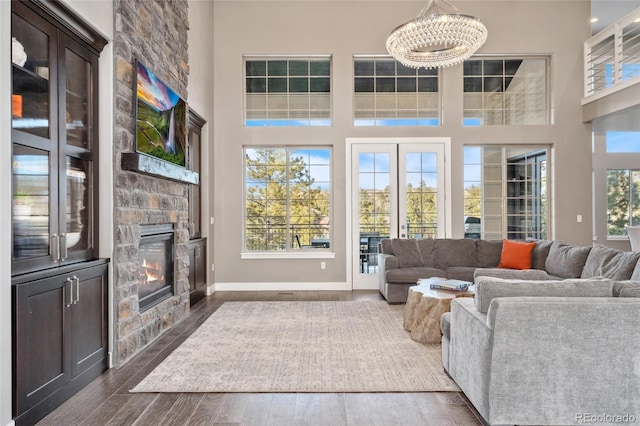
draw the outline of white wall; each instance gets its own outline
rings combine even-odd
[[[555,204],[553,237],[581,244],[591,244],[591,161],[589,127],[581,122],[582,70],[582,45],[590,35],[589,1],[480,1],[456,2],[455,6],[463,13],[479,16],[488,26],[489,37],[479,54],[549,54],[552,58],[551,76],[553,124],[546,126],[492,126],[469,128],[462,127],[462,66],[442,70],[443,124],[436,128],[355,128],[352,124],[352,54],[384,54],[386,37],[393,28],[417,15],[425,3],[413,1],[231,1],[217,0],[214,13],[214,105],[216,154],[213,163],[216,176],[223,177],[215,183],[215,238],[216,283],[289,282],[311,281],[322,282],[345,282],[347,278],[345,233],[346,229],[345,191],[346,187],[344,142],[347,137],[385,137],[440,136],[452,138],[452,176],[453,238],[463,236],[463,145],[469,144],[553,144],[555,165],[552,185]],[[297,143],[333,146],[334,183],[332,223],[334,227],[336,259],[327,259],[327,270],[320,270],[318,260],[241,260],[243,203],[242,146],[247,145]],[[243,54],[332,54],[333,126],[324,128],[243,128]],[[576,214],[583,215],[583,223],[576,223]]]
[[[213,201],[213,183],[214,179],[213,170],[207,166],[212,160],[214,152],[213,134],[212,130],[214,126],[213,105],[214,94],[213,87],[213,57],[214,49],[213,36],[214,0],[189,0],[189,62],[188,101],[189,107],[193,109],[206,120],[201,137],[201,146],[202,166],[200,175],[202,202],[202,237],[208,237],[210,242],[207,246],[209,265],[213,262],[213,249],[212,244],[213,228],[210,224],[209,218],[213,209],[209,206]],[[210,266],[207,266],[208,274],[208,284],[213,282]]]

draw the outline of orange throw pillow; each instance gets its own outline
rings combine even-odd
[[[505,239],[503,242],[500,264],[497,266],[500,268],[519,269],[517,270],[530,269],[531,267],[532,252],[536,245],[536,242],[532,242],[528,243],[524,242],[511,241]]]

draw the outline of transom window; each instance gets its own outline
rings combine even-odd
[[[543,125],[549,123],[548,92],[548,57],[541,58],[501,59],[473,59],[465,61],[463,66],[464,80],[464,126],[499,125]]]
[[[307,249],[325,249],[331,247],[331,213],[331,149],[326,147],[319,148],[299,147],[244,147],[245,189],[245,251],[279,252],[296,251]]]
[[[359,126],[436,126],[440,124],[440,102],[438,73],[437,69],[415,69],[406,67],[390,57],[354,57],[354,125]]]
[[[608,236],[622,236],[626,235],[625,225],[633,226],[640,225],[640,170],[617,169],[617,170],[607,170],[607,228]]]
[[[331,126],[331,58],[327,56],[314,58],[289,57],[285,58],[261,58],[245,57],[245,126]]]

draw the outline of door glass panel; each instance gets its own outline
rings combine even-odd
[[[360,244],[360,273],[377,273],[377,264],[378,243],[383,238],[388,238],[390,234],[391,214],[390,188],[391,174],[391,158],[389,153],[373,152],[364,152],[359,154],[359,222]]]
[[[67,48],[65,52],[66,76],[66,122],[67,144],[88,148],[90,147],[90,133],[88,130],[92,124],[88,121],[93,115],[91,111],[90,93],[91,83],[91,64]]]
[[[49,137],[49,92],[50,88],[49,81],[49,36],[14,14],[12,18],[12,127],[28,133],[47,138]]]
[[[407,152],[406,157],[406,170],[405,174],[406,182],[406,228],[408,238],[422,239],[430,237],[437,238],[437,195],[438,191],[437,168],[437,152]]]
[[[39,150],[14,143],[13,150],[12,172],[13,178],[13,198],[12,215],[13,237],[13,256],[15,260],[44,256],[49,255],[49,202],[50,198],[49,177],[49,154],[45,151]]]
[[[84,250],[90,247],[90,238],[88,225],[89,221],[91,206],[89,200],[89,187],[90,183],[87,177],[91,174],[88,169],[89,163],[79,159],[71,157],[67,157],[66,176],[67,192],[66,225],[66,238],[65,243],[68,251]]]

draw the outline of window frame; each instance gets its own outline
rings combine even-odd
[[[439,69],[426,70],[422,68],[414,70],[404,66],[389,55],[352,55],[352,123],[354,127],[371,128],[404,127],[433,128],[442,126],[442,76]],[[435,93],[437,104],[436,108],[420,108],[421,101],[419,97],[420,93]],[[395,108],[377,108],[377,97],[392,93],[395,98]],[[404,94],[412,94],[416,95],[415,108],[398,108],[399,101],[398,96]],[[363,75],[356,75],[356,65],[357,61],[373,61],[373,74]],[[393,74],[378,74],[377,61],[391,61],[395,63],[395,69]],[[415,91],[398,91],[398,79],[408,79],[415,76]],[[368,93],[373,96],[373,108],[358,108],[358,94]],[[357,91],[357,78],[363,79],[368,78],[373,79],[373,91]],[[420,78],[427,79],[435,79],[437,91],[420,91]],[[378,80],[387,80],[394,79],[394,90],[390,91],[385,90],[377,91]],[[433,111],[437,111],[436,124],[428,124],[434,117],[419,117],[420,111]],[[377,117],[377,112],[392,111],[396,117]],[[398,112],[415,112],[415,117],[398,117]],[[363,117],[357,117],[358,112],[371,112],[374,116],[369,118]],[[398,65],[405,71],[414,71],[415,75],[398,73]],[[386,121],[396,122],[391,124],[381,124]],[[416,121],[410,124],[409,121]]]
[[[334,167],[333,161],[334,153],[331,145],[245,145],[242,150],[243,156],[243,195],[242,200],[243,222],[241,259],[260,259],[285,258],[289,259],[298,258],[322,258],[331,259],[335,258],[335,247],[336,241],[331,220],[333,215],[334,195],[333,171]],[[251,250],[247,248],[247,205],[248,201],[247,158],[247,151],[260,149],[271,150],[285,150],[287,174],[286,184],[287,192],[285,203],[286,207],[285,240],[286,244],[282,250]],[[329,164],[328,213],[329,220],[328,231],[329,247],[313,247],[309,246],[294,248],[289,246],[289,242],[293,242],[291,231],[291,218],[289,184],[289,163],[292,153],[297,150],[310,150],[327,151]]]
[[[243,97],[243,127],[251,128],[270,127],[333,127],[333,55],[243,55],[242,59]],[[255,61],[276,62],[287,61],[286,73],[278,77],[286,79],[286,90],[282,92],[270,92],[267,82],[270,77],[267,63],[265,71],[265,105],[264,109],[249,109],[249,97],[252,93],[247,90],[247,81],[252,76],[247,75],[247,61]],[[290,91],[290,79],[302,78],[302,75],[291,75],[289,63],[297,61],[319,62],[327,60],[329,67],[329,72],[327,76],[316,76],[329,79],[329,92],[311,92],[311,79],[315,77],[311,73],[310,67],[307,68],[307,73],[304,77],[310,80],[305,92]],[[309,109],[291,109],[291,94],[307,94],[309,98]],[[326,93],[328,97],[327,108],[311,108],[313,93],[317,94]],[[286,109],[278,108],[269,108],[269,96],[286,95],[287,101]],[[269,118],[269,111],[287,112],[287,118]],[[248,118],[250,111],[264,111],[265,118]],[[315,111],[328,111],[328,117],[317,118],[312,116]],[[297,112],[306,112],[306,117],[291,117],[292,113]]]
[[[498,126],[546,126],[552,124],[551,107],[551,103],[552,95],[551,90],[552,86],[551,81],[551,56],[546,54],[512,55],[486,55],[480,54],[473,56],[464,62],[462,74],[463,96],[463,103],[462,108],[463,120],[462,125],[464,128],[475,127]],[[484,92],[484,82],[485,78],[502,77],[503,85],[506,78],[511,78],[510,82],[517,74],[506,74],[504,61],[545,60],[545,103],[544,122],[540,123],[527,123],[526,119],[516,123],[507,123],[506,115],[508,111],[518,111],[515,108],[507,109],[505,105],[505,95],[504,85],[499,92]],[[485,74],[483,65],[481,74],[465,74],[464,66],[472,61],[482,61],[484,66],[484,61],[503,61],[503,70],[502,74]],[[498,110],[485,108],[485,103],[486,95],[493,93],[502,93],[502,108]],[[477,77],[482,78],[482,91],[478,92],[469,92],[465,91],[465,78]],[[466,93],[479,93],[482,97],[482,107],[479,109],[466,107],[467,102]],[[502,119],[500,124],[486,124],[485,113],[488,111],[500,111],[502,115]],[[475,119],[480,120],[480,124],[467,124],[466,121],[474,118],[467,117],[467,113],[474,111],[481,113],[483,117]],[[526,109],[522,111],[525,115],[531,112]]]
[[[609,220],[610,216],[609,205],[609,200],[608,200],[610,192],[609,181],[609,176],[611,172],[626,172],[629,184],[629,189],[626,195],[626,200],[629,204],[626,212],[627,218],[627,222],[625,226],[635,226],[640,225],[640,214],[636,218],[635,216],[636,222],[634,222],[634,200],[637,200],[633,195],[633,189],[634,175],[636,175],[639,182],[640,182],[640,168],[607,168],[605,177],[607,181],[606,187],[607,195],[607,205],[606,240],[624,240],[628,239],[628,235],[623,227],[621,234],[609,234]],[[636,201],[640,206],[640,191],[638,191],[638,200]]]

